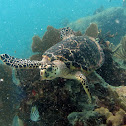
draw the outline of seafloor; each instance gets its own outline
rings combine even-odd
[[[105,61],[103,65],[97,70],[91,74],[87,77],[88,83],[92,96],[92,102],[90,105],[87,100],[87,96],[81,85],[77,81],[60,78],[55,79],[50,81],[41,81],[40,79],[39,70],[35,69],[23,70],[15,70],[15,75],[13,75],[12,69],[6,65],[0,64],[0,78],[4,80],[0,80],[0,126],[12,126],[13,117],[16,115],[22,120],[25,126],[125,126],[126,124],[126,55],[126,22],[126,9],[121,7],[112,8],[96,13],[92,16],[86,17],[78,20],[67,25],[72,28],[76,32],[76,36],[81,36],[87,32],[85,32],[91,23],[93,23],[93,26],[98,26],[98,38],[101,46],[105,54]],[[32,60],[41,60],[43,52],[55,44],[61,41],[60,34],[60,29],[56,29],[52,26],[48,26],[46,32],[42,38],[38,36],[33,36],[32,50],[35,54],[29,58]],[[38,108],[40,116],[40,120],[36,122],[30,121],[30,113],[31,107],[36,105]],[[96,27],[92,27],[90,30],[91,35],[93,35]],[[18,83],[16,86],[14,76],[18,79]]]

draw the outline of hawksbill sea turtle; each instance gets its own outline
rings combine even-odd
[[[104,60],[104,54],[102,49],[98,43],[92,38],[85,35],[83,36],[75,36],[75,34],[73,30],[68,27],[61,29],[61,37],[63,40],[50,48],[42,55],[42,59],[41,61],[37,61],[33,60],[33,61],[26,59],[21,59],[15,58],[6,54],[1,54],[0,57],[1,59],[5,64],[18,69],[36,69],[36,68],[40,69],[40,72],[41,80],[51,80],[58,77],[69,79],[74,79],[79,81],[82,85],[89,98],[89,102],[91,102],[91,96],[86,80],[86,76],[90,75],[89,74],[97,69],[103,64]]]

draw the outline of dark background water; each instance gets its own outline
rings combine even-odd
[[[122,0],[112,0],[110,3],[109,0],[0,0],[0,54],[3,53],[7,53],[13,56],[21,58],[28,58],[32,53],[31,49],[32,39],[33,35],[39,35],[41,38],[42,36],[46,30],[47,25],[51,25],[57,28],[63,27],[62,26],[62,21],[66,20],[70,22],[74,21],[82,17],[89,16],[87,15],[92,15],[94,11],[102,5],[105,8],[107,8],[115,6],[122,6]]]

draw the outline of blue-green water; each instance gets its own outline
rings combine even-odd
[[[27,58],[32,55],[31,47],[33,34],[34,35],[38,35],[42,37],[42,36],[46,30],[47,25],[51,25],[57,28],[63,27],[61,25],[62,20],[67,19],[71,22],[83,17],[90,15],[92,15],[94,11],[102,5],[106,8],[112,7],[115,6],[122,6],[122,0],[114,0],[110,2],[107,0],[0,0],[0,53],[7,53],[13,56],[23,58]]]

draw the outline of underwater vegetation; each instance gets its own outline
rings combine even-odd
[[[85,32],[85,35],[95,38],[98,36],[98,31],[99,33],[98,28],[98,26],[96,24],[92,23],[87,29]],[[93,32],[92,33],[92,31],[93,31]]]
[[[44,52],[49,48],[56,44],[57,43],[61,41],[60,34],[60,30],[56,29],[51,26],[49,26],[48,25],[47,30],[43,37],[42,38],[42,39],[38,37],[40,36],[35,36],[31,39],[33,39],[32,47],[32,51],[35,52],[39,52],[43,53]]]
[[[118,58],[124,60],[122,61],[126,61],[126,35],[124,36],[123,36],[120,42],[117,46],[113,51],[113,56],[117,57]]]

